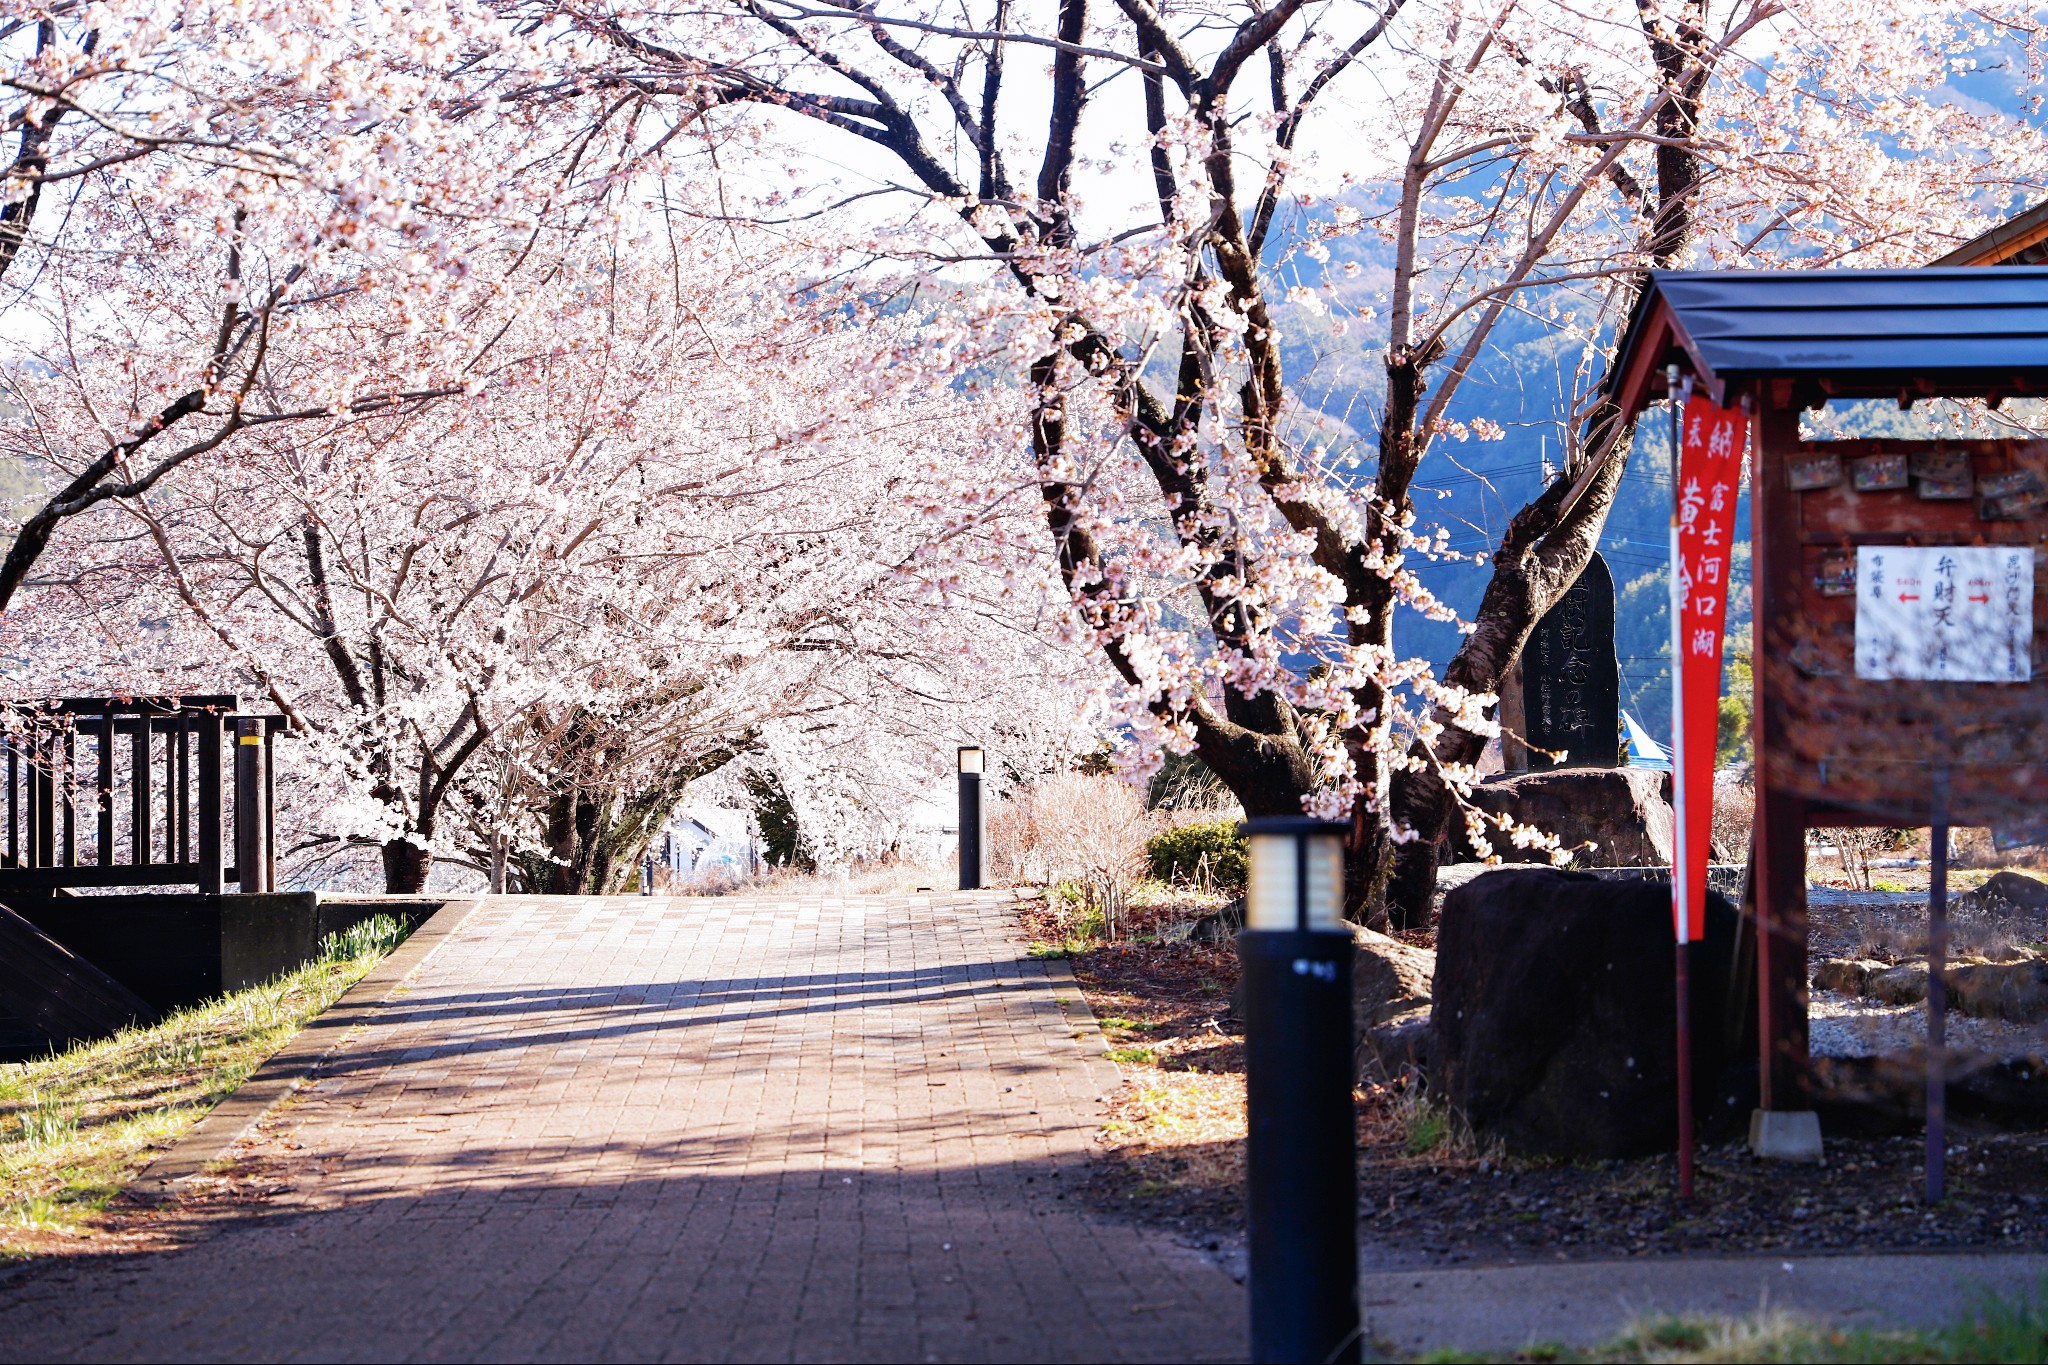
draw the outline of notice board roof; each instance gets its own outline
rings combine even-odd
[[[2008,266],[2034,264],[2048,259],[2048,200],[2012,217],[1929,263],[1933,266]]]
[[[1864,270],[1653,271],[1633,311],[1607,383],[1625,411],[1632,414],[1663,394],[1665,364],[1676,361],[1719,401],[1728,402],[1728,384],[1781,377],[1815,385],[1815,396],[1871,397],[2004,396],[2048,393],[2048,265]]]

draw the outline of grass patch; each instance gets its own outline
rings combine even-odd
[[[1109,1060],[1123,1066],[1149,1066],[1155,1063],[1156,1053],[1150,1048],[1133,1046],[1111,1049],[1105,1054]]]
[[[1632,1361],[1740,1365],[1752,1362],[1872,1363],[1946,1365],[1950,1362],[2048,1362],[2048,1281],[2031,1292],[2013,1300],[1989,1294],[1955,1322],[1930,1330],[1829,1329],[1792,1315],[1776,1314],[1744,1319],[1670,1317],[1647,1319],[1634,1325],[1610,1342],[1583,1352],[1551,1344],[1530,1346],[1510,1357],[1517,1361],[1583,1362],[1587,1365]],[[1497,1361],[1498,1355],[1437,1352],[1418,1357],[1425,1362]]]
[[[321,957],[294,972],[172,1015],[158,1023],[33,1061],[0,1065],[0,1258],[27,1254],[15,1234],[81,1233],[92,1215],[105,1207],[155,1151],[171,1144],[312,1018],[322,1012],[405,937],[404,924],[381,914],[323,942]]]
[[[1429,1106],[1417,1106],[1406,1118],[1405,1153],[1410,1156],[1418,1156],[1444,1145],[1452,1135],[1448,1116],[1440,1109]]]

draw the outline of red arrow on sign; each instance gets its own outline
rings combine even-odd
[[[1990,599],[1987,595],[1970,595],[1968,600],[1972,602],[1984,603],[1988,603]]]
[[[1903,593],[1899,595],[1900,602],[1921,600],[1918,595],[1908,595]]]

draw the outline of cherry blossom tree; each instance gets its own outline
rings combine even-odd
[[[304,421],[264,425],[163,483],[106,497],[45,555],[7,629],[27,689],[91,679],[116,690],[191,692],[193,675],[258,687],[302,728],[286,820],[303,854],[377,849],[386,890],[419,891],[439,858],[554,892],[617,890],[690,780],[750,750],[790,771],[823,856],[840,859],[871,847],[893,817],[878,812],[903,766],[956,739],[972,708],[1022,710],[1030,668],[988,673],[993,657],[1029,652],[1070,717],[1088,713],[1067,688],[1088,670],[1032,623],[1056,580],[1046,554],[988,577],[919,565],[923,519],[873,515],[884,504],[936,509],[963,470],[994,486],[1029,484],[1009,431],[1015,400],[922,387],[849,389],[842,378],[887,335],[915,351],[914,327],[876,314],[860,296],[818,288],[781,240],[697,226],[694,232],[618,237],[601,257],[559,260],[493,331],[488,383],[436,404],[312,404]],[[72,326],[64,347],[11,375],[25,421],[7,434],[16,455],[56,464],[153,373],[125,321],[149,309],[148,281],[123,276],[110,330]],[[393,367],[434,363],[452,329],[423,329],[410,341],[382,295],[363,293],[285,328],[259,368],[266,395],[325,391],[374,354]],[[868,788],[851,803],[833,800],[858,767]]]
[[[561,243],[584,233],[602,239],[623,203],[612,177],[642,152],[632,132],[517,110],[494,112],[486,90],[498,81],[545,79],[537,50],[488,10],[462,3],[394,7],[357,0],[312,9],[291,3],[196,3],[169,9],[151,0],[104,0],[90,5],[10,6],[0,17],[0,90],[17,143],[5,168],[0,223],[0,311],[30,364],[62,367],[61,353],[123,335],[137,353],[136,381],[122,403],[96,393],[95,423],[42,463],[50,493],[21,524],[0,567],[0,612],[5,610],[63,523],[114,499],[139,497],[186,463],[269,427],[369,415],[477,390],[489,381],[492,348],[535,279],[570,260]],[[318,389],[280,387],[273,360],[282,330],[357,325],[366,307],[382,314],[383,341],[325,366]]]
[[[835,212],[867,225],[854,257],[886,262],[943,297],[930,308],[962,364],[1005,373],[1027,393],[1036,494],[1085,638],[1125,680],[1125,722],[1149,744],[1197,751],[1254,815],[1308,811],[1351,819],[1347,895],[1355,915],[1424,913],[1436,842],[1496,724],[1494,693],[1536,620],[1576,578],[1597,542],[1630,442],[1593,390],[1615,327],[1649,266],[1784,260],[1881,265],[1922,259],[2043,178],[2043,140],[2024,120],[1983,112],[1944,87],[1958,62],[1983,51],[2034,70],[2041,29],[2026,5],[1817,5],[1800,0],[1559,0],[1157,5],[1151,0],[936,6],[856,0],[730,0],[683,14],[618,7],[569,15],[507,2],[502,12],[566,29],[563,78],[616,91],[621,102],[722,129],[778,199],[723,212],[788,219]],[[1459,397],[1513,327],[1554,317],[1570,344],[1563,468],[1508,527],[1466,645],[1440,679],[1397,647],[1397,607],[1444,616],[1413,570],[1445,542],[1419,521],[1413,493],[1426,456],[1488,427],[1459,419]],[[1317,364],[1365,344],[1384,362],[1369,412],[1349,423],[1310,404]],[[858,195],[786,148],[804,122],[838,135],[828,155],[871,168]],[[1376,266],[1350,285],[1333,251]],[[1474,833],[1548,845],[1534,830],[1484,830]],[[903,214],[881,219],[882,195],[901,198]]]

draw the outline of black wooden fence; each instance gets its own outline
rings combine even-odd
[[[275,890],[273,740],[289,723],[283,716],[253,714],[233,695],[147,698],[68,698],[9,705],[0,749],[4,753],[6,792],[4,854],[0,854],[0,893],[44,893],[67,887],[194,886],[202,893],[218,894],[231,885],[244,893]],[[232,807],[224,808],[223,789],[232,785]]]

